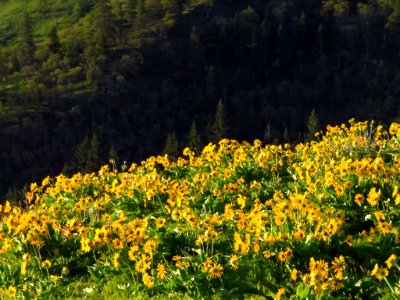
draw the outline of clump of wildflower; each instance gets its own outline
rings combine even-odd
[[[384,277],[388,276],[389,272],[388,269],[384,268],[380,268],[378,264],[375,264],[375,265],[370,275],[376,277],[380,282]]]
[[[144,272],[142,278],[143,283],[146,287],[151,288],[154,286],[154,278],[150,276],[147,272]]]
[[[381,196],[381,190],[376,190],[376,188],[371,188],[371,189],[368,194],[367,198],[367,202],[372,206],[376,206],[379,201],[379,200]]]
[[[289,248],[288,248],[284,251],[280,251],[278,254],[278,260],[282,262],[286,262],[290,260],[293,254],[293,251]]]

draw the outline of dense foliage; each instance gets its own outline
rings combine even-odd
[[[75,158],[74,151],[86,140],[97,139],[98,152],[90,165],[108,162],[110,149],[119,157],[118,166],[125,160],[138,161],[152,154],[162,153],[165,140],[172,151],[188,143],[189,130],[194,123],[204,146],[209,140],[217,103],[221,98],[227,115],[225,136],[239,140],[259,138],[268,141],[302,140],[307,130],[307,118],[313,109],[324,124],[341,122],[351,117],[376,118],[388,123],[398,117],[399,80],[399,21],[400,9],[397,1],[385,0],[358,1],[336,0],[272,0],[268,1],[202,0],[73,0],[56,1],[32,0],[1,0],[0,8],[0,194],[5,194],[10,186],[19,187],[24,183],[58,173],[64,168],[65,174],[91,168],[79,164],[83,157]]]
[[[91,297],[98,299],[117,294],[121,297],[188,297],[193,298],[225,297],[229,299],[252,296],[277,298],[295,296],[299,299],[329,298],[360,299],[384,297],[391,299],[399,296],[400,280],[399,249],[400,209],[400,124],[393,123],[388,132],[372,123],[350,121],[350,126],[328,126],[327,132],[316,141],[295,145],[263,145],[258,139],[252,144],[223,139],[217,144],[208,144],[198,156],[187,147],[178,161],[170,161],[167,156],[150,157],[138,165],[124,166],[121,171],[105,165],[98,172],[85,175],[78,173],[69,178],[62,175],[44,179],[41,184],[32,184],[24,202],[19,206],[8,203],[1,207],[0,278],[1,293],[8,297],[71,298]]]

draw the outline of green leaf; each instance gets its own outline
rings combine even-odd
[[[303,285],[305,284],[301,284],[297,287],[296,291],[296,295],[300,298],[298,299],[306,299],[308,296],[310,292],[310,287],[308,286]]]

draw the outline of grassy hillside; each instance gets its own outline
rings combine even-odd
[[[189,144],[190,127],[196,124],[199,149],[214,140],[212,131],[217,104],[221,99],[225,112],[225,137],[240,140],[261,139],[265,142],[301,142],[307,133],[307,120],[313,110],[325,124],[341,122],[355,116],[361,119],[379,119],[386,125],[400,117],[398,101],[400,97],[398,67],[400,63],[398,31],[399,13],[395,1],[305,0],[269,1],[211,0],[69,0],[65,1],[1,0],[0,5],[0,154],[0,197],[6,194],[12,198],[29,182],[63,171],[69,175],[86,168],[75,155],[85,139],[96,137],[100,140],[95,168],[109,161],[110,149],[116,149],[120,163],[127,160],[138,162],[151,155],[165,153],[168,137],[176,137],[177,150]]]
[[[0,45],[11,45],[16,43],[18,33],[23,16],[24,13],[29,13],[33,21],[34,37],[39,43],[44,40],[45,37],[53,26],[64,28],[76,22],[77,17],[73,13],[74,1],[69,0],[65,1],[31,0],[17,0],[9,1],[0,1]]]
[[[329,126],[323,135],[319,134],[316,141],[295,145],[263,145],[258,139],[252,143],[225,140],[206,146],[198,157],[188,147],[177,161],[170,161],[167,156],[151,157],[139,165],[123,166],[120,172],[114,165],[102,167],[97,173],[47,178],[40,184],[32,184],[20,206],[7,203],[1,207],[0,293],[7,297],[44,298],[105,298],[117,295],[123,298],[133,297],[242,299],[287,298],[307,299],[394,298],[399,296],[400,278],[399,256],[400,202],[399,186],[400,170],[400,124],[393,123],[388,131],[369,122],[356,123],[351,120],[349,125]]]

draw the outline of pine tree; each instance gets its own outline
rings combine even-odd
[[[134,20],[135,16],[135,9],[133,1],[129,0],[123,0],[121,4],[121,8],[123,16],[123,18],[129,25],[133,25]]]
[[[136,24],[135,24],[138,29],[141,30],[143,29],[145,21],[144,1],[145,0],[137,0],[136,5],[136,9],[135,7],[136,13]]]
[[[287,126],[285,126],[283,136],[285,142],[288,142],[289,140],[289,131]]]
[[[73,171],[71,172],[81,171],[83,172],[86,166],[87,156],[87,154],[89,150],[90,145],[89,138],[86,136],[82,142],[82,143],[78,145],[73,155],[72,161],[69,165],[68,163],[69,169],[65,171]]]
[[[220,99],[217,105],[216,112],[214,120],[214,123],[210,126],[209,140],[214,143],[217,143],[222,139],[227,137],[227,123],[225,113],[224,106],[222,102],[222,99]]]
[[[98,79],[102,76],[103,72],[103,66],[106,59],[105,49],[104,44],[97,44],[94,42],[88,44],[84,51],[84,57],[86,61],[85,69],[87,82],[94,85],[95,87],[98,82]]]
[[[78,171],[84,173],[90,173],[96,171],[100,166],[99,149],[99,145],[96,134],[94,134],[91,139],[86,136],[80,145],[79,144],[74,153],[73,158],[70,164],[66,168],[66,172],[70,171],[74,172]]]
[[[98,140],[96,135],[95,133],[90,141],[89,148],[87,154],[87,159],[86,164],[84,170],[85,173],[90,173],[95,171],[100,167],[99,146]]]
[[[117,165],[118,160],[119,156],[118,158],[118,153],[115,147],[113,146],[115,145],[112,145],[109,151],[109,152],[108,156],[109,160],[113,160]]]
[[[164,154],[166,154],[172,159],[176,159],[178,155],[178,143],[175,132],[174,130],[173,132],[168,134],[166,140],[164,150]]]
[[[178,0],[161,0],[162,9],[164,10],[165,14],[164,18],[164,22],[165,22],[170,25],[174,24],[179,18],[181,14],[181,9],[180,4]]]
[[[201,147],[201,141],[200,136],[197,130],[196,122],[194,120],[191,126],[188,138],[188,145],[191,150],[196,151],[194,152],[200,151]]]
[[[93,40],[96,44],[96,48],[102,48],[106,52],[115,39],[115,35],[116,21],[112,13],[111,12],[111,8],[106,1],[100,1],[96,5],[93,12]]]
[[[108,158],[111,165],[112,165],[113,171],[115,171],[117,170],[118,162],[118,154],[116,148],[112,145],[109,151]]]
[[[264,136],[263,138],[264,142],[268,143],[272,142],[271,126],[269,121],[266,127],[264,132]]]
[[[20,47],[22,63],[28,65],[32,65],[35,61],[34,57],[36,50],[36,46],[34,42],[33,34],[32,21],[30,15],[26,12],[24,12],[24,13],[20,30],[20,35],[21,45]]]
[[[48,36],[49,41],[48,44],[48,50],[53,53],[58,53],[58,50],[59,52],[61,46],[58,35],[57,29],[54,25],[51,30]]]
[[[316,132],[317,133],[319,130],[319,121],[315,111],[315,109],[313,109],[308,119],[307,126],[308,131],[307,132],[307,138],[309,139],[313,139]]]

